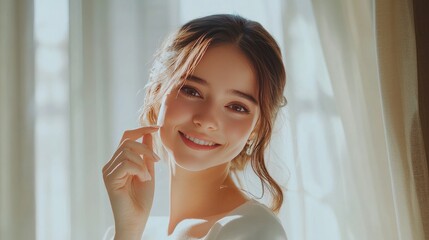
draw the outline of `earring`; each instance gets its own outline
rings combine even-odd
[[[250,156],[252,153],[252,146],[251,148],[252,142],[249,140],[246,144],[246,155]]]

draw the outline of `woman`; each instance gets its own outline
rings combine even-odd
[[[280,209],[283,199],[282,189],[269,174],[265,165],[264,152],[270,140],[273,125],[279,108],[285,104],[283,93],[285,82],[285,72],[279,47],[271,36],[259,23],[234,15],[210,15],[190,21],[169,38],[157,54],[147,87],[141,120],[143,127],[125,132],[120,145],[110,161],[103,167],[103,177],[109,196],[115,220],[115,239],[140,239],[150,235],[146,227],[153,201],[154,191],[154,164],[161,159],[155,152],[159,153],[168,163],[170,168],[170,212],[167,226],[157,231],[164,231],[166,237],[177,239],[286,239],[286,235],[275,213]],[[233,175],[249,164],[273,197],[271,210],[245,194],[233,179]],[[138,138],[143,138],[142,144],[138,142]]]

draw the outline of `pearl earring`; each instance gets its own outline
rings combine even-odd
[[[252,142],[249,140],[246,145],[246,155],[250,156],[252,153],[252,146],[251,148]]]

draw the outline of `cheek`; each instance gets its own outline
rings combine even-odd
[[[255,122],[251,119],[247,119],[245,120],[237,120],[229,121],[229,123],[224,125],[225,129],[225,132],[228,137],[228,141],[230,144],[234,149],[236,151],[240,152],[245,145],[250,135],[253,128],[253,122]]]
[[[250,136],[256,125],[259,118],[259,111],[256,111],[253,117],[238,119],[234,119],[229,121],[225,126],[225,132],[228,139],[229,144],[234,155],[238,155],[242,151],[250,137]]]
[[[186,116],[189,111],[188,107],[180,101],[179,102],[176,98],[177,93],[175,91],[174,93],[170,93],[165,96],[162,101],[158,116],[157,123],[159,126],[163,126],[166,122],[165,121],[166,119],[168,124],[173,119],[176,123],[176,119],[180,119],[182,116]]]
[[[181,101],[176,100],[175,97],[170,95],[163,103],[160,108],[158,117],[158,121],[161,125],[159,132],[161,139],[164,145],[169,146],[169,141],[173,138],[172,134],[176,133],[175,128],[180,124],[189,121],[192,115],[192,109]]]
[[[179,99],[169,99],[166,103],[168,109],[165,113],[165,119],[169,120],[170,122],[175,123],[181,122],[190,118],[192,115],[193,110],[190,104],[186,104],[186,102],[182,101]]]

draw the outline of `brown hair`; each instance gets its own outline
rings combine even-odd
[[[263,194],[265,187],[269,190],[272,196],[272,211],[278,212],[283,202],[283,192],[281,187],[270,175],[266,167],[264,153],[270,141],[273,127],[279,108],[285,104],[283,93],[286,81],[286,75],[279,46],[273,38],[258,22],[252,21],[236,15],[220,14],[195,19],[185,24],[165,42],[163,46],[156,55],[154,63],[146,89],[143,111],[141,115],[141,121],[143,125],[152,125],[156,123],[162,97],[172,88],[182,84],[187,75],[191,74],[209,46],[220,44],[234,44],[246,55],[253,65],[259,87],[260,118],[252,135],[251,144],[243,149],[241,153],[231,161],[231,170],[234,174],[244,169],[249,160],[254,171],[261,181]],[[246,153],[247,148],[252,150],[251,154]]]

